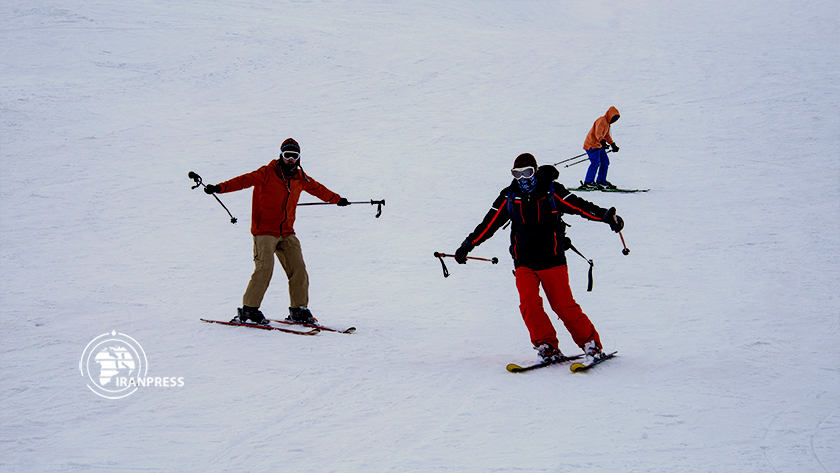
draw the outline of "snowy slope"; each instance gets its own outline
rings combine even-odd
[[[496,1],[338,2],[322,1],[96,2],[9,0],[0,5],[0,388],[0,471],[232,471],[401,472],[409,471],[840,472],[840,112],[840,9],[835,2],[637,2],[623,7],[607,2]],[[618,207],[631,255],[621,256],[621,240],[604,225],[569,218],[574,245],[595,261],[595,290],[586,293],[586,262],[569,254],[573,292],[617,358],[584,375],[560,367],[513,376],[505,364],[536,360],[519,313],[504,232],[472,252],[502,263],[447,264],[453,275],[445,280],[433,251],[454,251],[510,179],[508,170],[517,154],[531,151],[543,165],[581,153],[586,130],[612,104],[621,111],[609,180],[620,185],[653,189],[638,195],[584,194],[599,205]],[[189,170],[214,183],[255,169],[275,158],[280,142],[291,135],[302,144],[305,171],[350,200],[387,199],[381,219],[370,206],[299,208],[297,225],[311,279],[312,310],[325,324],[358,327],[357,334],[305,337],[204,324],[199,319],[233,317],[251,272],[250,192],[220,196],[240,222],[233,226],[215,200],[190,187]],[[78,361],[89,341],[114,329],[142,343],[152,376],[184,377],[184,387],[143,389],[122,400],[105,400],[89,392]],[[262,308],[268,315],[283,315],[289,302],[281,276],[270,289]],[[561,168],[561,183],[577,184],[586,168]],[[562,350],[577,351],[558,322]]]

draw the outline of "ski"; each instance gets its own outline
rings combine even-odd
[[[619,188],[613,189],[600,189],[578,188],[568,188],[569,191],[586,192],[599,191],[597,192],[628,193],[640,193],[647,192],[651,189],[623,189]]]
[[[581,358],[585,355],[581,354],[580,355],[568,356],[570,357],[564,356],[561,360],[553,362],[541,362],[531,365],[526,366],[522,366],[515,364],[508,364],[506,368],[510,372],[514,373],[518,373],[528,371],[545,367],[570,361],[576,360]]]
[[[591,368],[596,365],[601,363],[615,356],[617,351],[602,356],[591,363],[573,363],[570,367],[571,372],[580,372],[585,371]]]
[[[286,320],[281,320],[269,319],[270,322],[289,325],[294,325],[326,331],[340,333],[350,334],[356,331],[356,327],[350,327],[346,329],[338,329],[325,326],[318,324],[313,324],[299,323]]]
[[[204,322],[235,326],[250,327],[265,330],[273,330],[288,333],[299,335],[316,335],[321,331],[318,327],[308,331],[304,331],[292,330],[283,328],[264,325],[244,323],[230,322],[214,320],[210,320],[201,318],[200,320]]]

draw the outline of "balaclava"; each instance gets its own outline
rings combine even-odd
[[[537,170],[537,163],[535,157],[529,153],[523,153],[517,157],[514,163],[514,168],[521,168],[530,166]],[[530,194],[536,187],[537,180],[536,173],[531,178],[523,178],[516,181],[522,191],[526,194]]]

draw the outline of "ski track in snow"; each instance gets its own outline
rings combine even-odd
[[[840,302],[840,90],[840,16],[835,2],[680,2],[641,4],[421,0],[407,5],[376,2],[95,2],[13,0],[0,6],[0,301],[3,326],[0,347],[0,471],[576,472],[840,472]],[[500,258],[500,264],[447,262],[452,277],[444,279],[433,251],[452,253],[507,183],[514,156],[531,151],[543,165],[578,154],[588,128],[612,104],[622,112],[611,133],[622,151],[611,155],[610,180],[622,187],[652,188],[646,195],[581,194],[599,205],[619,209],[630,256],[621,255],[621,240],[605,226],[569,216],[574,245],[595,262],[593,292],[586,293],[586,261],[568,254],[574,295],[617,357],[584,374],[572,374],[564,365],[512,376],[504,365],[537,360],[518,312],[505,230],[475,250],[473,256]],[[199,318],[230,319],[251,274],[250,190],[219,196],[240,223],[231,226],[223,209],[186,179],[191,170],[213,184],[268,164],[288,135],[300,141],[305,171],[349,200],[386,199],[381,219],[368,205],[300,207],[296,224],[310,274],[312,310],[327,326],[357,326],[358,333],[306,337],[200,323]],[[142,343],[152,376],[185,378],[183,387],[142,389],[123,400],[105,400],[92,393],[79,373],[79,358],[90,340],[114,329]],[[284,317],[289,300],[279,271],[262,307],[267,316]],[[560,182],[574,187],[587,171],[585,164],[561,169]],[[558,322],[562,351],[578,351]]]

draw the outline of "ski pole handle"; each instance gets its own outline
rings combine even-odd
[[[195,189],[200,186],[206,187],[206,185],[202,183],[202,179],[199,175],[192,171],[188,172],[188,177],[196,182],[196,185],[192,186],[191,189]],[[215,194],[211,194],[224,209],[230,217],[230,221],[232,224],[236,224],[237,220],[231,213],[228,209]]]
[[[589,266],[590,264],[588,275],[588,283],[587,292],[592,292],[594,282],[593,277],[594,261],[585,257],[577,248],[575,248],[570,239],[571,238],[566,237],[564,241],[564,248],[568,248],[572,250],[588,262]]]
[[[450,274],[447,268],[443,259],[443,257],[440,253],[436,252],[434,254],[439,260],[442,266],[443,274],[444,278],[448,278]]]
[[[190,188],[194,189],[202,185],[203,185],[201,177],[191,170],[188,174],[188,177],[196,182],[196,185]]]
[[[371,205],[377,205],[377,212],[375,216],[375,218],[379,218],[381,216],[382,212],[382,206],[386,204],[384,199],[378,201],[372,200],[370,202]]]

